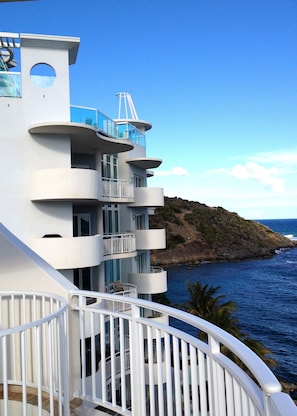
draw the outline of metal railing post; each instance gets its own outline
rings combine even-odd
[[[140,318],[140,308],[136,305],[132,305],[131,312],[132,315],[130,332],[131,340],[130,338],[131,360],[131,392],[132,414],[133,416],[146,415],[145,392],[145,385],[144,368],[143,364],[144,360],[144,346],[142,330],[138,321],[139,316]]]

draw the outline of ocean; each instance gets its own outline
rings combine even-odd
[[[271,350],[278,364],[274,372],[280,379],[297,384],[297,248],[286,250],[281,250],[270,259],[252,260],[233,263],[204,263],[198,266],[176,266],[167,268],[168,278],[168,289],[167,296],[174,305],[186,302],[188,298],[187,283],[192,283],[198,280],[205,284],[220,287],[219,294],[225,294],[225,300],[232,300],[236,302],[238,309],[236,314],[242,330],[261,342]],[[297,240],[297,219],[286,219],[282,220],[257,220],[273,230],[289,237]]]

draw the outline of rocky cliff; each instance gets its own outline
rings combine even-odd
[[[163,250],[156,250],[151,253],[151,260],[152,264],[166,265],[188,263],[196,264],[202,261],[235,261],[256,258],[263,258],[272,256],[276,249],[294,247],[295,243],[280,234],[274,232],[267,227],[254,221],[242,219],[238,214],[226,210],[221,207],[209,207],[203,204],[182,199],[165,197],[164,207],[155,209],[155,215],[150,217],[150,228],[166,228],[167,249]]]

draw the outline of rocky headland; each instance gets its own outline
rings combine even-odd
[[[218,262],[237,261],[272,257],[276,252],[276,250],[289,249],[297,246],[297,242],[291,240],[255,221],[246,220],[235,213],[228,211],[221,207],[210,207],[201,203],[175,198],[165,197],[164,206],[156,209],[154,215],[150,217],[150,228],[166,228],[166,249],[151,251],[151,264],[167,266],[179,264],[198,264],[205,261]],[[283,391],[289,393],[297,405],[297,384],[281,381]]]
[[[273,256],[276,250],[296,247],[296,243],[256,221],[246,220],[235,213],[228,211],[221,207],[212,207],[196,202],[175,198],[165,197],[164,207],[156,208],[154,216],[150,216],[150,228],[166,228],[166,249],[151,251],[151,263],[159,265],[190,264],[198,264],[205,261],[236,261],[260,258],[267,258]]]

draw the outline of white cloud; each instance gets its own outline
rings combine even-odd
[[[292,149],[294,150],[289,150],[277,152],[265,152],[254,155],[256,156],[249,157],[249,159],[260,163],[289,164],[297,164],[297,149]]]
[[[276,192],[280,192],[284,190],[283,179],[279,177],[280,173],[279,169],[274,167],[270,168],[267,168],[257,163],[252,161],[248,161],[245,165],[237,165],[232,168],[229,172],[230,175],[236,178],[244,180],[251,179],[255,180]]]
[[[217,174],[231,176],[237,179],[242,180],[254,180],[268,188],[272,189],[275,192],[282,192],[284,189],[284,184],[283,180],[280,176],[282,172],[279,168],[273,167],[268,168],[261,165],[253,161],[248,161],[244,164],[238,164],[231,168],[221,168],[208,171],[207,174]]]
[[[188,175],[188,171],[182,167],[178,166],[179,167],[174,167],[170,170],[164,171],[156,171],[155,174],[157,176],[167,176],[171,175],[172,176],[186,176]]]

